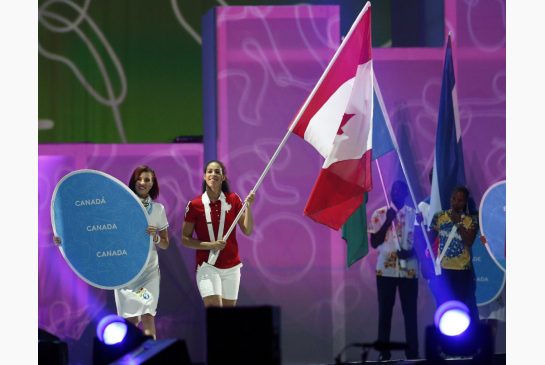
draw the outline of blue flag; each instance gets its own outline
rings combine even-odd
[[[372,151],[372,160],[375,160],[389,152],[394,150],[395,148],[394,142],[392,138],[393,133],[390,123],[378,84],[375,77],[374,84],[374,90],[373,95],[375,108],[373,112]]]
[[[368,251],[368,239],[366,218],[366,212],[367,192],[363,202],[360,206],[348,219],[342,227],[342,237],[347,243],[347,267],[349,267],[357,261],[367,255]],[[395,149],[395,142],[392,138],[393,134],[390,123],[380,91],[375,77],[373,91],[374,104],[372,129],[372,161]]]
[[[443,210],[448,209],[450,205],[450,196],[455,186],[460,185],[465,185],[465,178],[461,130],[460,125],[452,54],[450,35],[449,35],[446,49],[442,82],[436,137],[430,207],[429,216],[430,220],[436,212]]]

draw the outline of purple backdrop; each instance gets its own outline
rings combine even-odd
[[[345,268],[345,245],[339,233],[317,224],[302,215],[302,210],[323,161],[310,145],[293,135],[288,141],[257,193],[254,209],[256,228],[250,239],[239,233],[243,264],[239,305],[272,304],[282,307],[282,348],[284,364],[330,363],[345,343],[375,340],[377,328],[377,306],[374,268],[377,253],[371,248],[369,255],[349,269]],[[238,7],[220,8],[218,14],[218,158],[225,161],[233,190],[244,197],[255,183],[286,131],[291,120],[318,79],[340,42],[338,7],[283,6],[279,7]],[[193,361],[204,361],[204,311],[194,283],[193,267],[194,253],[180,245],[181,226],[185,203],[200,191],[202,156],[200,145],[41,145],[39,151],[39,325],[73,342],[89,333],[92,324],[103,312],[115,312],[112,293],[89,287],[72,273],[52,243],[48,201],[56,183],[65,173],[80,168],[100,169],[126,182],[135,164],[148,163],[156,169],[161,180],[161,201],[165,204],[170,224],[171,248],[160,254],[162,278],[157,323],[160,338],[177,337],[187,339]],[[445,25],[453,35],[455,68],[468,184],[477,202],[489,186],[505,177],[505,3],[491,0],[467,2],[447,0],[445,4]],[[432,164],[444,48],[373,49],[375,72],[418,200],[424,198],[429,190],[428,173]],[[419,330],[422,356],[425,326],[432,322],[434,304],[425,282],[421,279],[419,293]],[[403,176],[395,155],[390,153],[379,160],[387,190],[394,180]],[[373,164],[374,190],[369,194],[368,215],[384,203],[384,194]],[[404,340],[402,313],[397,302],[393,317],[392,340]],[[505,328],[500,327],[496,351],[505,352]],[[348,360],[358,360],[359,353],[350,351]]]
[[[283,348],[285,360],[295,363],[330,361],[347,342],[375,340],[377,328],[377,306],[374,269],[377,253],[371,249],[369,256],[347,271],[344,267],[345,245],[338,232],[329,231],[302,215],[304,205],[323,161],[311,147],[296,137],[291,136],[257,194],[256,214],[256,238],[241,241],[245,263],[243,285],[252,295],[241,297],[241,304],[273,303],[281,305],[283,312]],[[318,79],[339,42],[336,9],[332,7],[252,7],[231,7],[218,11],[218,129],[218,156],[226,162],[235,189],[244,195],[250,190],[285,133],[288,125]],[[445,7],[447,31],[452,31],[461,121],[463,132],[468,184],[477,203],[489,185],[505,178],[505,21],[501,3],[480,1],[471,3],[447,1]],[[425,198],[429,192],[428,174],[433,162],[433,151],[445,48],[373,49],[375,70],[417,200]],[[419,330],[422,356],[425,326],[431,323],[435,306],[425,281],[421,281],[419,293]],[[391,153],[378,160],[387,191],[394,180],[404,177],[396,156]],[[373,165],[374,190],[370,194],[368,213],[385,204],[383,189],[377,174],[377,165]],[[403,320],[397,303],[393,321],[392,340],[404,340]],[[505,340],[500,328],[497,351],[505,351]],[[307,27],[303,37],[298,30]],[[350,354],[355,360],[359,354]]]
[[[217,9],[218,107],[218,157],[226,163],[233,189],[245,196],[256,182],[285,134],[292,119],[332,57],[339,43],[339,12],[336,6],[286,6],[282,7],[232,7]],[[342,261],[333,260],[338,249],[341,255],[344,245],[332,244],[331,230],[303,216],[304,205],[323,162],[321,157],[303,141],[293,135],[284,147],[257,193],[254,211],[256,226],[253,237],[240,239],[243,262],[240,305],[273,304],[282,308],[282,349],[284,362],[291,363],[323,362],[333,359],[336,346],[336,327],[342,318],[335,318],[337,276],[343,272]]]
[[[116,313],[113,292],[91,287],[73,273],[57,248],[53,245],[50,212],[51,197],[56,184],[64,175],[73,170],[87,168],[103,171],[127,183],[134,168],[141,164],[149,164],[156,172],[161,186],[158,201],[164,204],[170,226],[169,231],[170,247],[167,251],[159,250],[161,277],[160,298],[156,323],[159,338],[181,338],[186,340],[192,356],[202,361],[204,354],[204,311],[194,278],[194,252],[183,247],[181,243],[181,229],[186,203],[201,191],[203,149],[201,144],[171,144],[167,145],[147,144],[120,145],[64,144],[62,145],[39,145],[39,282],[39,326],[67,341],[69,345],[70,364],[90,364],[93,338],[97,322],[106,314]]]

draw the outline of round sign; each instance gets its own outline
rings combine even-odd
[[[506,267],[506,182],[504,180],[494,184],[487,189],[482,198],[479,211],[480,226],[481,232],[487,239],[487,244],[486,246],[495,262],[505,271]]]
[[[476,284],[476,289],[475,293],[477,304],[480,306],[490,303],[496,299],[501,293],[505,285],[505,273],[497,263],[493,259],[489,252],[481,242],[479,233],[477,236],[472,247],[472,260],[475,274]]]
[[[63,177],[56,186],[51,202],[51,217],[54,234],[61,238],[60,251],[72,270],[83,280],[96,287],[106,289],[114,289],[127,286],[143,272],[149,259],[152,246],[151,236],[146,233],[148,222],[148,215],[138,198],[127,186],[117,179],[103,172],[86,169],[72,172]]]

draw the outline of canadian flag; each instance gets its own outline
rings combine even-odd
[[[337,230],[341,227],[355,210],[363,203],[364,193],[372,189],[371,172],[372,125],[373,109],[373,71],[371,53],[371,5],[367,2],[338,49],[318,82],[296,117],[290,127],[295,134],[303,138],[316,148],[325,159],[325,161],[305,207],[304,214],[316,221]]]

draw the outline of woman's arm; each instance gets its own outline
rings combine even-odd
[[[154,238],[154,243],[162,249],[167,249],[169,246],[169,244],[168,229],[164,229],[164,230],[159,231]],[[158,239],[155,237],[159,237]]]
[[[154,226],[148,226],[146,230],[146,231],[153,239],[153,243],[158,246],[162,249],[166,249],[169,247],[169,243],[168,230],[165,228],[164,230],[160,231]]]
[[[255,193],[251,192],[245,200],[247,203],[245,211],[239,221],[239,225],[245,235],[249,236],[252,234],[254,225],[253,216],[251,210],[251,204],[254,202],[255,198]]]
[[[194,223],[184,222],[182,230],[182,244],[186,247],[194,249],[207,250],[220,250],[225,247],[226,241],[222,240],[217,241],[213,242],[209,242],[203,241],[193,238],[194,227],[195,227]]]

